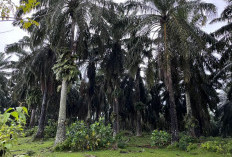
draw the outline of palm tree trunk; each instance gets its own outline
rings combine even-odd
[[[190,95],[188,90],[186,90],[185,93],[186,101],[186,105],[187,115],[193,116],[192,115],[192,111],[190,99]]]
[[[47,97],[47,89],[45,89],[43,95],[43,99],[41,109],[41,113],[40,115],[38,129],[36,135],[34,138],[35,139],[43,138],[44,136],[44,131],[45,123],[46,113]]]
[[[34,107],[31,111],[31,115],[29,127],[32,128],[35,126],[35,120],[36,110]]]
[[[170,109],[169,109],[171,121],[171,128],[172,142],[174,142],[178,141],[179,138],[178,123],[176,109],[175,99],[174,97],[173,86],[171,74],[171,69],[169,64],[166,65],[168,66],[167,69],[165,82],[167,90],[169,94],[169,99]]]
[[[137,110],[136,119],[136,136],[142,136],[142,132],[141,121],[141,117],[142,119],[141,114],[139,110]]]
[[[141,119],[142,118],[141,115],[141,111],[140,111],[141,109],[140,108],[136,110],[136,136],[141,136],[142,134]],[[136,78],[136,95],[137,103],[140,103],[140,99],[141,101],[140,96],[141,98],[140,93],[140,68],[138,67]]]
[[[91,100],[90,97],[88,103],[87,107],[88,107],[86,121],[88,127],[89,127],[91,123]]]
[[[119,115],[118,102],[117,98],[114,98],[113,111],[114,116],[113,127],[113,136],[115,137],[119,132]]]
[[[179,137],[178,136],[179,132],[178,131],[178,122],[177,118],[176,107],[174,95],[172,83],[171,76],[170,72],[168,75],[167,73],[167,81],[166,85],[168,90],[169,95],[169,99],[170,109],[169,109],[171,121],[171,128],[172,142],[178,141]]]
[[[66,119],[66,107],[67,91],[67,81],[65,80],[62,81],[61,94],[60,105],[59,112],[58,123],[56,135],[55,142],[55,146],[60,143],[64,141],[66,137],[65,125]]]
[[[194,120],[192,113],[192,109],[191,105],[190,96],[188,89],[185,91],[186,103],[186,109],[187,113],[186,117],[187,115],[187,120],[190,125],[187,127],[189,127],[188,130],[189,128],[189,133],[192,137],[196,137],[194,123],[193,119]]]
[[[174,95],[173,89],[173,85],[171,73],[171,63],[170,54],[167,47],[167,25],[168,24],[164,23],[164,43],[165,55],[166,69],[164,75],[164,79],[165,85],[167,89],[169,95],[169,99],[170,109],[169,109],[171,121],[171,129],[172,143],[173,143],[179,140],[178,119],[177,121],[177,118],[176,107]]]
[[[191,75],[190,70],[190,66],[189,61],[190,63],[189,54],[187,50],[185,57],[184,72],[185,91],[186,105],[186,113],[187,111],[186,118],[187,128],[189,132],[190,135],[194,137],[196,137],[195,130],[194,118],[192,113],[192,109],[190,95],[190,81]]]

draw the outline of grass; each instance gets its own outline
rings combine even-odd
[[[124,149],[112,150],[90,151],[80,152],[70,152],[72,151],[64,152],[53,152],[52,149],[54,141],[54,139],[49,139],[45,141],[40,141],[32,142],[31,137],[28,137],[19,139],[19,141],[17,145],[15,145],[11,151],[11,155],[20,155],[24,154],[29,153],[33,154],[33,156],[38,157],[222,157],[227,156],[229,157],[229,155],[224,155],[217,153],[209,152],[199,149],[189,152],[182,151],[177,149],[169,149],[153,148],[149,148],[150,141],[150,137],[149,135],[145,135],[142,137],[126,137],[129,138],[128,146]]]

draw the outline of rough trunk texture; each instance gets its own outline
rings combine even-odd
[[[31,111],[31,115],[29,127],[32,128],[35,126],[35,121],[36,109],[33,108]]]
[[[187,115],[192,115],[192,112],[190,99],[190,95],[187,89],[185,92],[186,101],[186,105]]]
[[[60,143],[64,141],[66,136],[65,128],[66,116],[66,107],[67,91],[67,81],[65,80],[62,81],[61,94],[60,105],[59,112],[58,123],[56,135],[55,142],[55,146]]]
[[[38,128],[37,132],[34,138],[35,139],[43,138],[44,136],[44,131],[45,123],[46,113],[47,97],[47,90],[45,90],[43,94],[43,99],[41,109],[41,113],[40,115]]]
[[[88,126],[89,127],[91,123],[91,101],[89,97],[88,107],[87,105],[88,108],[86,120],[86,122]]]
[[[192,114],[192,109],[191,104],[189,91],[187,89],[185,92],[186,101],[186,105],[187,115],[186,114],[187,118],[187,120],[188,122],[186,123],[190,123],[190,126],[188,126],[189,128],[188,127],[189,131],[189,134],[194,137],[196,137],[194,123],[194,118]]]
[[[169,99],[170,109],[169,109],[171,121],[171,129],[172,143],[173,143],[179,140],[178,119],[177,121],[177,118],[176,107],[174,95],[173,86],[171,71],[171,60],[170,53],[168,49],[167,43],[168,39],[167,30],[167,23],[165,23],[163,24],[164,28],[164,44],[165,56],[165,60],[166,66],[164,72],[164,79],[165,85],[169,95]]]
[[[136,136],[141,136],[142,134],[141,119],[142,121],[141,113],[141,109],[136,106]],[[136,78],[136,102],[139,103],[141,102],[140,85],[140,70],[139,66],[137,71]]]
[[[142,132],[141,121],[141,115],[140,111],[137,111],[136,120],[136,136],[142,136]]]
[[[108,109],[105,109],[105,125],[109,124],[110,123],[109,118],[110,120],[109,116],[109,113]]]
[[[187,52],[185,57],[184,72],[185,91],[186,105],[186,111],[187,113],[185,119],[186,117],[185,121],[187,124],[187,128],[189,132],[190,135],[194,137],[196,137],[195,130],[195,123],[194,118],[192,112],[191,100],[190,95],[190,81],[191,77],[190,66],[189,61],[190,63],[189,57],[189,53]]]
[[[169,109],[171,121],[171,130],[172,138],[172,142],[175,142],[179,140],[179,136],[178,123],[176,111],[175,97],[174,96],[172,80],[171,74],[171,70],[170,65],[167,70],[166,86],[169,94],[169,99],[170,109]]]
[[[113,136],[115,137],[119,132],[119,115],[118,102],[117,98],[114,99],[113,110],[114,117],[113,126]]]
[[[165,54],[167,55],[166,62],[167,62],[166,67],[167,65],[166,70],[166,74],[164,75],[165,77],[165,83],[167,90],[169,94],[169,98],[170,110],[169,108],[171,123],[171,127],[172,143],[173,143],[179,140],[178,122],[177,118],[176,107],[174,95],[172,79],[171,74],[171,68],[170,63],[171,65],[169,58],[169,54]]]

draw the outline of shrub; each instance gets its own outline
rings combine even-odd
[[[194,150],[198,148],[198,145],[195,143],[189,143],[189,145],[187,147],[187,151],[189,151]]]
[[[196,139],[190,136],[186,135],[182,135],[178,143],[178,147],[182,150],[187,150],[187,148],[191,143],[195,143],[196,141]]]
[[[152,132],[152,136],[151,138],[152,142],[151,144],[152,146],[156,146],[161,147],[169,145],[171,142],[171,138],[170,134],[164,131],[155,130]]]
[[[69,150],[77,151],[90,150],[94,150],[102,148],[107,148],[113,141],[112,134],[112,130],[110,125],[105,126],[103,122],[103,119],[98,120],[100,121],[93,123],[95,124],[91,124],[89,128],[87,126],[83,121],[77,122],[72,124],[69,128],[67,132],[67,138],[64,143],[60,144],[54,149],[58,151]]]
[[[29,113],[25,107],[17,107],[15,111],[13,108],[11,108],[9,109],[2,114],[0,114],[0,152],[1,152],[0,156],[5,156],[9,151],[9,150],[12,146],[12,145],[16,143],[19,136],[23,135],[23,126],[26,122],[26,117],[25,115]]]
[[[57,122],[56,124],[55,120],[49,119],[47,123],[47,126],[45,126],[44,133],[44,137],[47,138],[54,138],[56,136],[57,126]]]
[[[167,149],[174,149],[178,148],[178,142],[175,142],[167,146]]]
[[[38,127],[36,126],[32,128],[30,128],[25,130],[25,135],[26,137],[34,135],[38,129]]]
[[[117,143],[118,148],[125,149],[127,146],[127,142],[129,141],[126,135],[125,137],[125,134],[127,134],[127,131],[123,131],[121,132],[120,133],[116,135],[115,140],[114,142],[118,142]]]
[[[218,141],[208,141],[201,144],[201,148],[205,150],[214,152],[223,153],[230,153],[231,155],[232,151],[232,141],[227,141],[222,140]]]
[[[56,124],[55,120],[53,120],[49,119],[46,126],[45,125],[44,132],[44,137],[47,138],[54,138],[56,134],[57,128],[57,122]],[[35,135],[38,129],[38,126],[33,127],[35,128],[30,128],[26,130],[25,131],[25,135],[26,137],[30,136]]]

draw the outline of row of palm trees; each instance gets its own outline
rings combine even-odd
[[[43,135],[46,118],[55,114],[58,118],[58,124],[55,145],[64,141],[67,120],[77,116],[90,124],[93,120],[97,120],[101,116],[105,116],[105,120],[112,123],[114,136],[119,133],[121,127],[125,129],[136,127],[136,135],[140,136],[144,128],[170,129],[173,142],[179,140],[179,130],[187,130],[193,137],[203,133],[207,134],[210,123],[210,110],[214,113],[222,111],[217,109],[219,99],[215,89],[221,88],[222,79],[231,87],[231,30],[230,23],[212,34],[207,34],[200,29],[207,21],[208,16],[216,13],[216,7],[212,4],[196,0],[187,1],[183,0],[173,0],[129,1],[119,5],[109,0],[71,0],[67,1],[61,0],[41,0],[40,5],[33,15],[33,19],[40,23],[39,27],[33,26],[27,29],[31,37],[26,37],[17,43],[6,46],[6,53],[16,52],[19,56],[19,61],[12,63],[13,69],[10,83],[13,91],[11,95],[12,103],[23,102],[26,98],[27,104],[31,104],[31,113],[36,111],[36,105],[41,101],[38,129],[35,137],[40,139]],[[213,21],[231,20],[231,0],[220,18]],[[227,123],[229,113],[223,112],[224,126],[230,128],[231,124]],[[223,55],[221,59],[216,58],[213,54],[215,50]],[[231,97],[228,93],[229,105],[224,105],[231,108]],[[56,88],[60,89],[60,98],[58,98]],[[56,110],[57,106],[57,100],[60,101],[59,111]],[[53,111],[47,114],[48,107],[52,107]],[[17,20],[14,25],[22,25]],[[39,88],[41,92],[32,92]],[[162,123],[162,116],[166,117]],[[53,113],[58,111],[58,115]],[[170,121],[170,125],[165,124]]]

